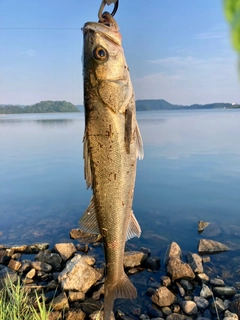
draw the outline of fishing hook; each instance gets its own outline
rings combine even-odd
[[[115,15],[118,9],[119,4],[119,0],[102,0],[98,13],[99,20],[101,21],[103,20],[102,15],[104,8],[106,4],[111,5],[109,4],[114,3],[114,8],[111,14],[113,16]]]

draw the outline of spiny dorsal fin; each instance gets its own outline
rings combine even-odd
[[[87,188],[90,188],[88,187],[92,186],[92,174],[91,170],[90,157],[88,147],[88,142],[86,132],[84,134],[83,142],[84,146],[83,149],[84,167],[84,177],[86,181]]]
[[[140,131],[137,123],[136,128],[136,157],[140,159],[141,160],[142,160],[144,156],[143,143]]]
[[[94,202],[92,197],[90,204],[79,221],[80,229],[84,230],[83,231],[95,234],[99,234],[100,233],[99,230],[96,213]]]
[[[126,237],[126,241],[134,237],[138,237],[139,238],[141,234],[141,229],[136,218],[135,217],[133,213],[133,211],[131,211],[131,214],[129,223]]]

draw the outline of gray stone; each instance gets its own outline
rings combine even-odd
[[[181,259],[182,255],[182,253],[181,249],[177,243],[176,242],[172,242],[168,247],[165,255],[164,262],[166,264],[167,264],[169,259],[174,258],[176,258]]]
[[[10,279],[10,281],[15,284],[16,283],[18,279],[18,275],[13,271],[7,267],[4,267],[4,268],[0,270],[0,291],[4,286],[5,288],[6,281],[7,283]]]
[[[200,296],[204,298],[208,298],[213,297],[213,295],[212,291],[206,284],[202,284],[202,288],[200,292]]]
[[[39,261],[36,261],[32,262],[31,266],[36,270],[46,272],[51,272],[52,268],[52,266],[44,262]]]
[[[148,312],[150,316],[155,317],[162,317],[163,315],[162,311],[154,304],[149,304],[148,307]]]
[[[58,279],[60,283],[63,290],[67,291],[71,290],[76,291],[80,291],[84,293],[95,283],[100,279],[101,275],[100,273],[95,270],[95,269],[88,265],[82,257],[81,255],[77,255],[71,259],[67,264],[65,269],[62,271],[58,277]]]
[[[167,267],[167,271],[170,276],[172,280],[172,281],[180,279],[186,279],[191,280],[195,278],[195,275],[190,266],[186,263],[185,263],[178,258],[170,258],[168,261]]]
[[[197,314],[198,310],[196,303],[193,301],[182,301],[181,303],[181,307],[184,312],[188,315],[193,315]]]
[[[180,283],[182,287],[186,290],[193,290],[193,286],[192,283],[187,280],[183,279],[179,281],[181,282]]]
[[[211,240],[204,239],[200,239],[198,246],[198,252],[201,254],[212,254],[216,253],[225,252],[229,250],[229,248],[225,245],[219,242]]]
[[[25,273],[29,271],[30,269],[31,271],[31,267],[32,261],[28,260],[30,261],[23,260],[25,261],[22,261],[22,265],[18,271],[20,273]]]
[[[73,243],[59,243],[54,246],[53,250],[60,255],[63,260],[66,261],[72,257],[74,253],[78,252],[77,251]]]
[[[217,296],[212,303],[211,306],[211,310],[213,313],[221,313],[226,310],[225,306],[223,302],[224,301],[219,298]],[[217,308],[217,312],[216,311]]]
[[[210,284],[214,286],[219,286],[217,287],[223,286],[224,288],[225,284],[224,281],[222,279],[218,278],[215,278],[210,280]]]
[[[240,319],[240,298],[238,299],[237,299],[229,303],[229,310],[233,313],[237,314]]]
[[[147,259],[143,262],[143,266],[148,269],[154,270],[154,271],[159,269],[160,267],[160,258],[158,257],[151,256],[153,257],[147,257]]]
[[[162,307],[162,309],[161,309],[163,314],[166,316],[171,315],[173,313],[170,307]]]
[[[194,300],[198,308],[203,310],[207,308],[209,305],[209,304],[208,300],[200,296],[194,296]]]
[[[60,255],[56,253],[53,253],[49,250],[43,250],[45,251],[41,251],[35,256],[35,260],[39,261],[44,262],[52,266],[53,269],[57,271],[61,269],[61,267],[62,259]]]
[[[7,250],[0,250],[0,264],[7,264],[10,260],[11,257],[9,256]]]
[[[189,252],[187,255],[187,261],[190,266],[191,266],[192,270],[196,273],[203,273],[203,271],[202,258],[197,254]]]
[[[178,288],[179,292],[182,297],[185,296],[185,291],[183,287],[182,287],[180,283],[176,282],[176,284]]]
[[[192,320],[193,318],[189,316],[177,313],[173,313],[165,318],[167,319],[165,320]]]
[[[147,255],[142,252],[138,251],[128,251],[124,253],[124,258],[123,260],[124,268],[132,268],[138,266],[139,266],[147,259]]]
[[[213,287],[213,293],[218,296],[233,296],[237,293],[235,288],[233,287]]]
[[[51,305],[52,309],[56,311],[63,310],[68,310],[69,308],[68,300],[65,292],[61,293],[56,297],[52,300]]]
[[[162,307],[169,306],[173,303],[175,299],[175,295],[169,290],[165,287],[159,287],[161,288],[157,289],[153,296],[151,297],[152,301],[158,305],[158,306]]]

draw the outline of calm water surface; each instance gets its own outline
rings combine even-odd
[[[133,208],[142,229],[142,237],[128,242],[130,248],[145,246],[151,249],[154,254],[163,257],[167,246],[171,241],[176,241],[184,252],[190,251],[197,252],[198,239],[209,238],[229,245],[235,250],[212,257],[217,261],[221,260],[223,267],[227,264],[235,278],[239,275],[236,272],[240,264],[240,213],[240,110],[212,110],[210,111],[176,111],[142,112],[138,113],[139,126],[143,137],[145,156],[143,161],[139,161]],[[12,245],[45,241],[51,244],[62,241],[70,241],[68,234],[71,229],[78,227],[78,220],[88,205],[91,197],[91,191],[86,189],[83,173],[82,144],[84,125],[84,114],[38,114],[36,115],[0,115],[0,243]],[[210,231],[197,235],[197,220],[211,221],[213,227]]]

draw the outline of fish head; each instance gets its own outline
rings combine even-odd
[[[108,13],[104,13],[105,22],[87,22],[83,28],[84,39],[83,60],[84,83],[94,91],[106,105],[116,112],[124,112],[126,107],[133,95],[133,91],[129,71],[122,46],[122,38],[117,24],[114,18]]]

